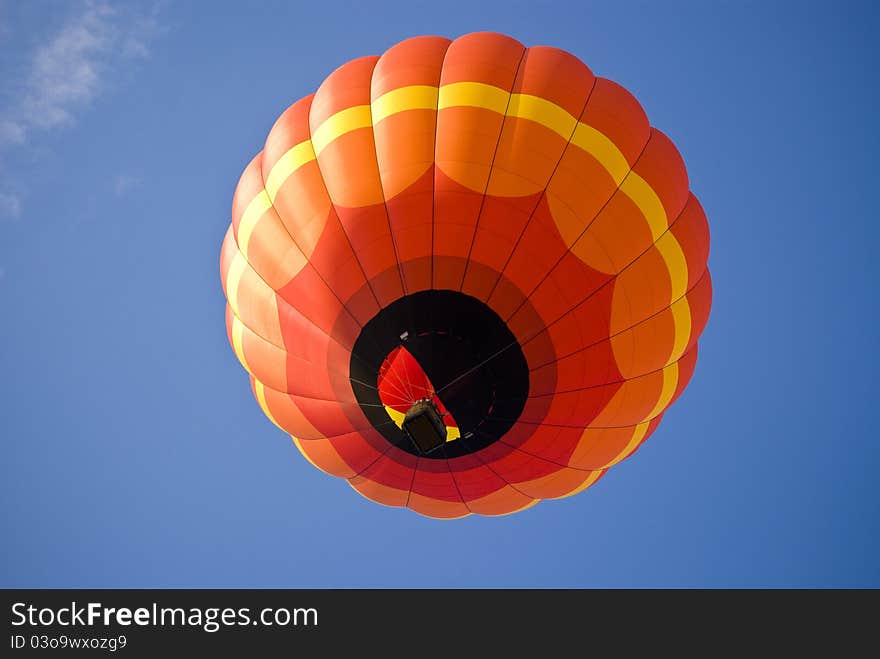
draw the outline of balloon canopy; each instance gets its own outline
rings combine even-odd
[[[505,514],[585,490],[647,440],[695,370],[698,340],[710,312],[709,233],[705,213],[689,189],[684,162],[669,138],[651,126],[638,101],[618,84],[596,76],[576,56],[552,47],[529,47],[498,33],[472,33],[453,40],[429,35],[400,42],[381,55],[352,60],[329,75],[314,93],[292,104],[273,125],[263,148],[245,169],[234,194],[231,223],[221,249],[221,277],[227,300],[226,326],[234,352],[248,373],[259,406],[314,466],[342,479],[370,500],[440,518]]]

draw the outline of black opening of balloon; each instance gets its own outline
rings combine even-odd
[[[429,290],[408,295],[385,307],[363,327],[352,352],[350,371],[352,388],[363,412],[377,430],[390,442],[402,450],[428,459],[444,459],[472,453],[494,443],[507,432],[522,412],[529,390],[529,371],[521,347],[503,320],[483,302],[457,291]],[[439,399],[458,424],[460,438],[445,442],[446,428],[442,430],[444,442],[438,442],[441,430],[421,424],[433,422],[427,413],[416,431],[429,450],[424,450],[405,428],[391,422],[375,386],[382,363],[393,350],[402,345],[411,353],[430,380]]]

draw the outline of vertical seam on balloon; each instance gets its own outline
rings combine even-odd
[[[302,247],[299,243],[291,234],[282,218],[282,215],[279,210],[274,203],[277,191],[275,196],[269,196],[270,202],[270,206],[275,213],[278,217],[281,225],[285,232],[287,234],[291,241],[297,248],[305,259],[308,265],[311,265],[311,260],[306,254]],[[355,316],[351,312],[343,301],[336,292],[329,284],[323,276],[317,269],[312,266],[316,274],[319,278],[325,285],[327,288],[339,302],[342,308],[352,319],[358,327],[362,327]],[[271,169],[267,172],[264,173],[263,162],[264,155],[265,151],[265,142],[264,147],[260,154],[260,166],[259,170],[260,178],[263,186],[263,190],[258,195],[264,192],[268,194],[266,186],[269,176],[271,173]],[[309,319],[303,314],[312,324],[329,337],[339,343],[337,339],[333,339],[332,335],[331,335],[322,329],[315,323]],[[318,169],[320,175],[320,167],[317,161],[317,154],[315,154],[314,161]],[[288,179],[288,177],[278,186],[278,191]],[[330,202],[332,208],[334,202],[330,198],[328,192],[327,194],[328,199]],[[323,175],[322,178],[322,184],[324,184],[325,192],[327,192],[326,185],[323,180]],[[294,148],[303,143],[301,142],[290,148]],[[311,138],[310,126],[309,128],[309,134],[310,136],[309,141]],[[309,106],[311,109],[311,99],[309,102]],[[236,245],[238,245],[237,235],[236,237]],[[256,273],[256,269],[252,267],[252,268]],[[272,290],[276,290],[270,286],[269,286]],[[314,97],[314,94],[311,94],[312,98]],[[305,121],[308,122],[308,116]],[[297,308],[292,305],[291,306],[293,308]],[[335,217],[335,208],[334,210],[334,215]],[[250,266],[250,262],[248,261],[248,262]],[[342,345],[341,343],[338,345]],[[325,227],[326,230],[326,224]]]
[[[431,241],[430,264],[430,289],[434,289],[435,235],[435,224],[436,180],[438,169],[436,163],[439,116],[440,89],[447,55],[450,47],[454,41],[448,42],[444,51],[437,81],[437,87],[438,91],[435,105],[434,124],[433,154],[432,165],[432,178],[431,193],[432,197],[431,210]]]
[[[410,501],[415,479],[418,469],[420,463],[421,457],[416,456],[416,461],[411,478],[406,500],[404,507],[409,508]]]
[[[602,425],[604,426],[588,425],[585,426],[581,425],[573,426],[564,424],[550,423],[542,421],[531,421],[519,419],[513,420],[516,423],[538,426],[545,426],[565,428],[580,430],[613,430],[630,429],[643,423],[650,423],[657,419],[662,417],[667,410],[664,410],[654,417],[647,419],[638,423],[632,423],[616,426]],[[510,419],[501,419],[505,421]]]
[[[514,311],[507,316],[506,322],[510,320],[528,301],[531,297],[550,276],[564,259],[566,255],[570,253],[572,248],[587,232],[594,222],[618,193],[623,183],[633,170],[640,160],[650,142],[652,134],[651,133],[642,148],[637,157],[615,189],[585,226],[578,236],[570,244],[562,255],[524,298]]]
[[[465,507],[469,514],[474,514],[474,511],[470,509],[462,494],[452,469],[448,456],[446,456],[446,447],[445,445],[441,447],[444,453],[444,461],[457,494],[462,504]]]
[[[260,340],[283,352],[286,357],[291,356],[286,347],[279,346],[265,337],[244,321],[234,307],[230,304],[230,308],[234,318],[240,325]],[[336,369],[331,368],[329,365],[318,363],[293,355],[291,359],[298,359],[322,368],[326,368],[329,373],[332,373],[368,388],[377,389],[376,387],[352,378],[350,375]],[[320,401],[326,399],[316,399]],[[289,392],[280,392],[283,393],[291,393]],[[306,396],[301,397],[312,398]]]
[[[614,453],[613,457],[602,460],[603,466],[600,468],[607,470],[624,460],[635,452],[640,445],[646,441],[650,427],[650,422],[642,422],[631,426],[631,431],[624,447]],[[581,452],[587,455],[581,455],[580,459],[589,458],[590,453],[595,447],[595,443]],[[582,434],[575,451],[580,447],[582,441],[584,441],[584,435]]]
[[[374,426],[368,421],[366,426],[358,427],[352,424],[353,429],[345,432],[332,435],[324,435],[314,438],[299,438],[299,440],[308,442],[339,437],[353,432],[358,433],[365,430],[376,429],[380,426],[386,426],[394,423],[390,420]],[[280,391],[264,383],[251,373],[248,373],[263,386],[264,390],[268,390],[283,397],[294,397],[309,400],[325,400],[323,399],[316,399],[312,397]],[[292,403],[299,409],[295,402]],[[327,402],[336,402],[334,401],[324,401]],[[370,406],[376,407],[375,404]],[[285,428],[285,432],[289,433]],[[311,422],[306,418],[307,421]]]
[[[248,260],[246,255],[240,249],[234,234],[233,235],[234,240],[236,247],[236,254],[239,255],[241,260],[247,269],[254,273],[255,276],[267,286],[269,290],[273,292],[276,296],[275,300],[276,308],[277,310],[278,298],[282,300],[316,328],[319,331],[348,352],[352,351],[337,339],[323,329],[297,308],[292,305],[273,288],[252,265]],[[243,320],[238,312],[237,306],[230,303],[230,307],[233,311],[233,315],[238,319],[240,323],[255,335],[266,341],[277,348],[285,352],[285,354],[289,354],[286,346],[279,346],[271,341],[256,330]],[[349,376],[344,375],[338,371],[334,371],[353,381],[373,389],[377,387],[352,379],[349,374]],[[239,277],[239,280],[236,286],[236,290],[232,295],[232,297],[237,297],[237,290],[240,285],[241,277]],[[230,295],[227,291],[227,301],[230,297]],[[279,327],[281,324],[279,312]],[[317,365],[321,365],[314,362],[308,362]],[[316,273],[320,278],[320,274]],[[229,276],[227,272],[227,280]],[[328,285],[328,289],[332,291]],[[341,299],[339,304],[342,304]]]
[[[523,341],[520,345],[524,346],[584,304],[605,288],[616,281],[618,277],[634,265],[654,247],[654,242],[617,273],[611,277],[591,292],[579,302],[555,319],[547,324],[538,332]],[[605,340],[621,334],[655,317],[665,311],[684,298],[700,284],[708,271],[707,263],[704,265],[699,278],[678,298],[671,300],[669,305],[617,331],[612,333],[598,341],[577,350],[535,367],[539,368],[598,344]],[[667,233],[677,223],[684,211],[683,210],[669,226]]]
[[[564,464],[558,462],[524,449],[520,446],[516,446],[506,441],[505,441],[503,437],[498,440],[513,451],[519,452],[525,455],[545,462],[556,467],[570,469],[581,472],[591,473],[598,470],[587,469],[583,469]],[[558,425],[554,427],[580,429],[580,426],[566,426]],[[539,425],[553,425],[540,423]]]
[[[529,337],[522,341],[517,340],[503,347],[475,366],[447,383],[438,393],[468,374],[483,366],[515,345],[523,346],[536,338],[546,331],[553,325],[586,302],[606,286],[614,282],[621,273],[630,267],[655,246],[656,240],[616,274],[610,277],[601,285],[595,289],[578,303],[566,311],[553,321],[546,324],[540,329]],[[647,320],[664,311],[678,300],[672,300],[669,306],[665,307],[632,325],[621,330],[621,332],[628,330],[646,320]],[[667,228],[661,236],[668,232],[678,222],[687,206],[687,201],[684,206],[674,220],[668,224]],[[528,299],[528,296],[516,309],[514,312],[509,315],[505,322],[509,321],[525,303]],[[541,365],[544,366],[559,361],[560,357],[551,361]],[[707,264],[704,264],[703,276],[708,270]],[[536,291],[541,282],[531,291],[530,296]],[[688,290],[685,295],[695,288],[696,284]],[[560,264],[561,258],[557,261],[556,265]],[[542,280],[547,278],[548,274]],[[703,278],[701,274],[700,280]],[[616,335],[620,333],[620,332],[614,334]]]
[[[250,270],[271,290],[307,320],[321,332],[344,349],[350,349],[318,325],[302,311],[293,305],[274,288],[265,279],[249,260],[247,256],[241,248],[237,235],[238,231],[233,229],[233,237],[237,252],[242,258]],[[272,202],[269,207],[277,215],[282,227],[308,264],[311,265],[311,261],[306,256],[300,245],[290,234],[271,198]],[[349,315],[358,327],[362,327],[335,292],[316,269],[316,274],[339,302],[344,311]],[[266,180],[263,175],[262,159],[264,151],[259,153],[261,159],[259,173],[263,188],[248,204],[252,203],[257,197],[266,192],[265,184]]]
[[[600,286],[567,311],[551,322],[546,324],[542,331],[526,340],[522,345],[532,340],[553,325],[586,302],[607,285],[616,282],[619,276],[638,261],[653,248],[656,248],[657,243],[669,233],[675,241],[674,235],[671,231],[672,227],[679,221],[688,205],[691,197],[696,198],[689,192],[689,197],[681,208],[676,216],[671,222],[667,219],[667,226],[660,234],[654,237],[652,232],[652,243],[643,251]],[[637,165],[655,132],[655,128],[651,127],[651,132],[647,142],[630,170],[621,182],[617,189],[594,216],[590,222],[581,233],[571,244],[563,255],[530,293],[519,307],[508,317],[508,321],[516,314],[523,305],[537,290],[541,283],[549,277],[565,256],[570,252],[572,247],[585,235],[597,217],[601,214],[605,207],[623,186],[630,173],[634,173],[635,166]],[[623,289],[623,294],[628,305],[631,305],[627,292]],[[678,300],[673,299],[668,306],[656,313],[659,313],[668,308]],[[661,251],[661,255],[668,271],[670,267]],[[669,270],[670,282],[674,286],[673,273]],[[631,329],[643,321],[639,321],[625,329]],[[657,314],[652,314],[647,318],[651,318]],[[605,251],[603,245],[598,245]]]
[[[597,79],[594,75],[590,90],[580,112],[575,119],[575,123],[569,135],[568,140],[559,157],[552,171],[533,208],[530,213],[524,226],[508,255],[492,287],[486,297],[487,302],[492,296],[492,295],[500,282],[509,264],[533,218],[541,202],[546,196],[546,190],[556,173],[572,141],[574,135],[580,124],[580,118],[583,114],[596,86]]]
[[[330,435],[322,435],[318,437],[298,437],[299,441],[304,442],[316,442],[328,439],[333,439],[345,436],[351,434],[361,434],[362,431],[376,429],[393,424],[392,421],[383,422],[375,426],[371,424],[363,428],[352,427],[354,429]],[[290,396],[293,394],[285,394],[265,385],[263,387],[283,396]],[[308,397],[296,396],[299,398],[306,398]],[[284,430],[289,433],[289,431]]]
[[[621,330],[551,361],[546,362],[529,369],[530,373],[594,347],[603,343],[655,318],[672,307],[665,307],[631,326]],[[572,389],[567,391],[575,391],[617,382],[622,382],[654,373],[678,361],[690,352],[694,345],[689,347],[685,349],[678,358],[667,360],[662,367],[625,378],[619,381],[605,383]],[[683,299],[700,284],[708,273],[707,268],[701,277],[687,293],[673,303],[674,304]],[[553,394],[535,394],[532,398],[544,397]],[[561,390],[555,393],[566,393]],[[688,344],[692,343],[689,338]]]
[[[285,297],[281,296],[278,290],[271,286],[249,260],[239,247],[237,238],[233,235],[237,253],[241,255],[249,270],[253,272],[268,288],[285,302],[289,307],[293,309],[323,334],[346,350],[351,350],[329,333],[318,325],[301,310],[289,302]],[[317,275],[339,302],[341,307],[352,319],[359,327],[361,327],[356,318],[354,318],[341,300],[318,272],[315,270]],[[304,254],[292,237],[290,238],[304,256]],[[272,209],[277,213],[277,211],[273,205]],[[308,258],[306,263],[311,264]]]
[[[364,269],[353,246],[344,226],[338,216],[335,203],[329,193],[318,156],[318,153],[316,149],[314,160],[324,191],[330,204],[330,211],[333,217],[327,222],[337,221],[342,234],[345,238],[347,243],[365,283],[374,299],[378,308],[382,308],[380,304],[370,281],[367,277]],[[339,302],[343,309],[354,321],[362,331],[363,327],[336,291],[316,268],[312,266],[316,274]],[[308,100],[309,107],[305,119],[306,126],[310,140],[312,139],[311,120],[310,122],[312,104],[316,93],[312,93]],[[305,253],[287,229],[286,224],[282,221],[285,230],[291,238],[292,241],[298,248],[305,257]],[[269,174],[271,174],[271,170],[264,176],[263,170],[261,161],[260,175],[263,181],[264,189]],[[281,218],[281,213],[274,207],[274,199],[272,199],[272,206],[279,218]],[[340,346],[344,347],[347,351],[351,352],[347,347],[342,345],[338,340],[334,339]],[[349,374],[349,381],[364,384],[352,378]],[[370,388],[375,389],[375,386],[367,385]],[[311,259],[306,257],[310,265]],[[327,231],[325,223],[324,231]],[[334,338],[325,332],[332,339]]]
[[[518,62],[509,90],[507,90],[507,102],[502,116],[501,125],[498,134],[490,163],[488,172],[484,186],[470,244],[465,262],[465,266],[463,271],[460,285],[458,291],[462,292],[471,260],[472,253],[478,231],[488,189],[494,167],[494,163],[496,158],[501,139],[504,133],[504,127],[507,122],[510,105],[520,68],[527,55],[529,48],[523,47],[522,53]]]
[[[372,99],[371,98],[367,106],[370,114],[370,128],[372,136],[374,161],[376,168],[376,174],[382,195],[383,205],[385,211],[389,234],[391,240],[393,253],[401,284],[401,289],[405,297],[408,294],[393,229],[391,222],[387,204],[387,200],[379,166],[376,139],[375,125],[373,121],[372,110]],[[370,72],[369,87],[371,91],[373,78],[377,64],[382,57],[376,59]]]
[[[508,324],[510,320],[524,306],[541,285],[554,271],[573,247],[585,234],[594,221],[602,212],[616,195],[626,179],[640,160],[650,142],[653,132],[649,136],[635,160],[614,190],[576,238],[555,263],[524,298],[518,306],[503,320]],[[522,345],[539,335],[547,328],[546,324],[544,328],[524,342],[516,341],[504,347],[473,368],[449,382],[444,388],[459,380],[465,375],[481,367],[514,345]]]
[[[337,476],[348,481],[361,476],[365,471],[369,469],[379,460],[388,453],[388,452],[394,446],[390,445],[362,469],[353,473],[351,477]],[[346,435],[356,434],[361,435],[356,431],[350,431],[346,433],[311,440],[296,438],[300,442],[315,442],[328,441],[332,438],[340,438]],[[337,449],[333,446],[333,442],[330,442],[330,446],[337,454],[342,462],[354,471],[354,469]]]
[[[329,192],[320,161],[319,155],[316,149],[316,157],[315,161],[321,181],[330,203],[333,216],[338,223],[342,233],[356,262],[365,282],[371,293],[378,308],[382,308],[371,282],[367,275],[348,234],[336,210],[336,204]],[[311,111],[312,105],[310,101],[309,112],[307,120],[310,139],[313,135],[311,125]]]
[[[234,315],[248,330],[271,345],[287,353],[287,347],[278,343],[244,321],[240,312],[239,293],[247,269],[253,272],[262,283],[268,287],[271,301],[275,308],[274,315],[277,322],[279,337],[283,345],[283,336],[277,299],[277,292],[268,285],[250,265],[241,251],[235,252],[242,264],[237,270],[241,271],[233,275],[233,267],[229,269],[227,288],[231,293],[226,297]],[[261,303],[260,312],[266,311]],[[234,277],[235,281],[231,281]]]
[[[350,477],[346,478],[346,480],[350,481],[354,478],[360,477],[361,476],[387,454],[394,446],[389,443],[388,447],[384,450],[375,458],[368,464],[354,474]],[[343,461],[346,460],[342,457]],[[363,440],[366,442],[366,439]]]
[[[526,498],[530,500],[534,503],[541,502],[541,498],[532,496],[519,489],[505,478],[498,472],[494,469],[490,463],[483,460],[480,456],[481,450],[475,450],[469,445],[464,436],[458,441],[462,441],[467,447],[470,452],[467,454],[472,456],[476,459],[494,474],[501,482],[505,483],[505,486],[509,487]],[[509,444],[505,444],[506,446],[510,446]]]
[[[597,483],[607,471],[605,468],[600,470],[596,470],[586,477],[582,483],[570,491],[557,497],[554,497],[550,500],[557,500],[570,497],[579,494]]]
[[[695,346],[691,346],[691,348],[684,352],[680,358],[665,364],[662,366],[631,377],[620,380],[594,384],[578,387],[572,389],[560,390],[549,393],[531,395],[527,398],[533,399],[548,398],[563,394],[573,393],[615,385],[620,385],[632,381],[661,373],[666,369],[679,363],[679,361],[688,357]]]
[[[268,345],[278,351],[286,353],[283,349],[273,344],[244,324],[233,310],[232,328],[239,327],[243,330],[247,330],[254,339]],[[280,390],[273,387],[267,387],[283,395],[291,395],[306,399],[328,402],[338,402],[338,398],[329,399],[292,392],[284,390]],[[358,403],[355,399],[347,404],[372,407],[383,407],[383,405],[374,403]],[[247,363],[243,365],[248,372],[253,376],[252,367]],[[351,380],[351,378],[337,371],[333,371],[341,378]],[[285,383],[288,387],[290,384],[287,380],[286,363],[285,359]],[[244,334],[241,334],[240,342],[243,347]],[[233,344],[233,349],[238,355],[237,346]],[[370,386],[355,380],[353,380],[364,386]],[[243,348],[240,357],[244,358]],[[306,362],[318,366],[322,366],[311,362]]]

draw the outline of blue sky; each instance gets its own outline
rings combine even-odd
[[[664,2],[428,2],[339,4],[334,2],[187,3],[5,2],[0,5],[0,423],[3,453],[0,487],[0,585],[41,587],[326,586],[880,587],[880,446],[871,422],[877,399],[876,189],[877,16],[868,3]],[[681,151],[712,228],[713,309],[692,383],[647,444],[586,493],[505,518],[442,522],[373,504],[310,465],[260,411],[226,339],[217,259],[237,178],[278,115],[349,58],[381,52],[404,37],[432,33],[452,37],[476,30],[504,31],[528,45],[550,44],[573,52],[599,74],[628,87]]]

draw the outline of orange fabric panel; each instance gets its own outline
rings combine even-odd
[[[502,88],[510,89],[515,77],[525,50],[522,44],[509,36],[488,32],[476,32],[461,36],[450,43],[446,52],[442,70],[441,85],[445,85],[458,82],[477,82]]]
[[[601,478],[602,472],[588,472],[567,468],[563,468],[554,473],[517,484],[518,489],[528,495],[543,499],[552,499],[565,497],[592,485]]]
[[[630,327],[669,306],[672,292],[669,270],[661,253],[656,247],[651,247],[629,267],[619,274],[614,281],[614,295],[611,313],[611,332],[614,334]]]
[[[452,42],[449,38],[438,36],[417,36],[398,42],[383,53],[378,60],[373,70],[371,84],[373,100],[390,91],[407,86],[417,85],[438,86],[446,52]]]
[[[418,459],[408,454],[403,454],[402,461],[394,460],[386,456],[381,457],[349,481],[352,486],[367,497],[387,505],[398,506],[405,506],[409,495]]]
[[[582,122],[596,129],[608,137],[617,147],[631,165],[636,162],[648,140],[651,129],[645,112],[634,96],[619,84],[604,78],[597,78],[590,100],[581,117]]]
[[[708,222],[704,211],[696,197],[691,194],[684,209],[675,223],[671,226],[671,230],[682,250],[687,262],[688,274],[688,289],[692,288],[702,276],[706,269],[709,253],[709,231]]]
[[[437,117],[435,157],[437,168],[434,185],[434,253],[440,256],[456,257],[462,261],[445,260],[441,266],[435,260],[432,285],[436,288],[460,289],[472,240],[505,117],[490,108],[455,106],[441,109]],[[478,33],[459,38],[452,43],[446,52],[440,80],[441,87],[455,83],[472,82],[493,86],[509,92],[513,87],[525,49],[519,42],[501,35]]]
[[[627,457],[649,438],[659,423],[662,414],[649,422],[643,434],[638,425],[607,428],[586,428],[583,432],[577,446],[568,460],[572,467],[592,470],[605,468],[620,459]]]
[[[372,125],[345,131],[325,144],[314,144],[318,164],[328,193],[348,241],[379,304],[385,306],[403,294],[402,276],[398,271],[398,260],[387,214],[378,165]],[[378,57],[367,57],[352,61],[340,67],[324,80],[315,95],[310,112],[309,121],[313,138],[319,130],[325,130],[324,121],[332,122],[336,113],[363,106],[368,117],[371,98],[370,79]]]
[[[370,82],[373,70],[379,58],[371,55],[358,58],[343,64],[326,77],[319,87],[311,104],[310,115],[310,131],[313,135],[315,130],[326,120],[342,110],[370,102]]]
[[[237,235],[240,220],[247,207],[250,203],[264,187],[261,175],[263,153],[261,152],[254,156],[245,168],[240,177],[233,194],[231,216],[231,223],[234,231]]]
[[[651,187],[660,199],[664,207],[669,225],[675,220],[684,207],[689,195],[687,172],[682,157],[670,139],[660,130],[651,128],[651,139],[633,168]]]
[[[311,135],[308,120],[308,116],[315,94],[309,94],[289,106],[277,119],[269,132],[264,146],[262,166],[264,180],[276,164],[292,147],[310,139]]]

